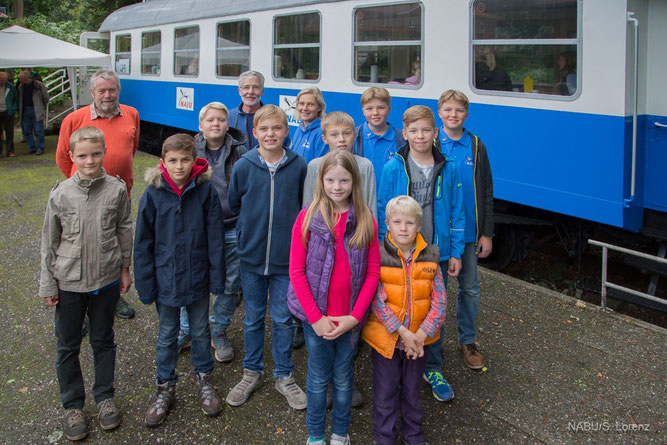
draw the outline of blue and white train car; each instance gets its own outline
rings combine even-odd
[[[489,150],[499,211],[511,214],[512,209],[537,209],[636,232],[647,226],[667,234],[667,95],[664,88],[667,63],[667,2],[656,0],[423,0],[419,1],[319,0],[150,0],[114,11],[104,22],[99,32],[109,33],[112,59],[122,80],[121,102],[136,107],[147,130],[157,125],[197,130],[199,108],[216,99],[231,107],[238,106],[237,76],[248,68],[262,72],[266,78],[263,102],[288,107],[300,89],[313,84],[323,91],[328,111],[346,110],[359,123],[364,122],[359,101],[363,89],[374,85],[387,87],[392,96],[391,122],[400,129],[403,110],[418,103],[437,111],[437,97],[448,88],[460,89],[471,99],[470,116],[465,126],[484,140]]]

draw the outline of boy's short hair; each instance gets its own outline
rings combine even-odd
[[[105,150],[106,150],[104,133],[99,129],[95,127],[91,126],[85,126],[74,131],[70,137],[69,144],[71,153],[74,153],[74,149],[76,144],[84,141],[88,141],[94,143],[100,143]]]
[[[335,126],[344,126],[350,128],[354,131],[355,125],[353,118],[348,114],[344,112],[339,111],[335,111],[325,115],[325,116],[321,121],[321,129],[323,134],[326,134],[329,128]]]
[[[462,92],[458,90],[454,90],[450,89],[442,93],[438,101],[438,110],[442,105],[442,104],[451,100],[458,102],[463,105],[466,111],[468,111],[469,105],[469,100],[467,96]]]
[[[360,102],[362,106],[374,99],[378,99],[384,102],[390,107],[391,98],[390,94],[386,88],[380,87],[368,87],[362,94]]]
[[[169,137],[163,142],[161,154],[161,158],[164,159],[167,153],[171,151],[179,151],[184,150],[189,152],[196,159],[196,146],[194,138],[191,135],[183,133],[179,133]]]
[[[199,124],[203,121],[205,117],[207,112],[211,109],[222,111],[228,119],[229,117],[229,112],[227,108],[224,104],[220,102],[215,101],[206,105],[200,110],[199,115]]]
[[[403,195],[392,198],[386,205],[386,218],[389,219],[392,213],[398,213],[417,218],[418,221],[421,225],[423,214],[422,209],[418,202],[413,198],[407,195]]]
[[[270,104],[262,107],[255,113],[254,117],[253,126],[258,126],[261,121],[264,120],[274,118],[281,120],[285,127],[288,127],[288,123],[287,116],[284,110],[274,105]]]
[[[296,101],[298,105],[299,98],[305,94],[309,94],[313,95],[316,101],[321,109],[318,115],[319,119],[325,116],[326,102],[325,104],[322,93],[320,89],[316,87],[308,87],[303,89],[298,93]],[[296,113],[297,119],[301,119],[297,108]]]
[[[429,108],[425,106],[421,105],[416,105],[407,109],[404,113],[402,118],[403,122],[404,129],[411,124],[421,119],[427,119],[435,129],[436,128],[435,119],[433,111]]]

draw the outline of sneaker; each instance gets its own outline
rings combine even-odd
[[[349,445],[351,444],[349,434],[345,436],[341,436],[334,433],[332,433],[330,441],[330,445]]]
[[[206,416],[211,417],[217,416],[221,412],[222,408],[221,401],[210,381],[210,372],[208,373],[199,373],[195,374],[195,383],[202,409],[206,415]]]
[[[263,384],[263,376],[258,372],[247,369],[243,369],[243,378],[229,393],[226,398],[226,402],[231,406],[239,406],[245,403],[251,394]]]
[[[306,445],[326,445],[325,440],[326,439],[314,439],[310,437],[309,437],[306,443]]]
[[[40,149],[36,151],[35,154],[38,155],[42,155],[44,152],[44,150]]]
[[[119,318],[126,319],[133,318],[135,315],[135,311],[125,300],[121,295],[116,305],[115,313]]]
[[[275,385],[276,390],[282,394],[286,399],[290,407],[297,410],[302,410],[306,409],[307,405],[306,395],[296,383],[292,374],[287,375],[289,376],[276,378]]]
[[[234,357],[234,350],[232,345],[228,339],[225,332],[223,332],[217,335],[216,335],[211,338],[211,343],[215,350],[214,356],[216,361],[221,362],[227,362],[231,361]]]
[[[484,359],[482,355],[479,351],[477,346],[474,342],[470,344],[464,344],[460,345],[460,349],[463,354],[464,361],[467,367],[474,370],[480,370],[484,365]]]
[[[145,422],[148,427],[155,427],[163,422],[175,398],[175,384],[162,383],[157,385],[157,389],[150,404],[145,416]]]
[[[304,335],[303,328],[301,324],[300,324],[295,327],[295,330],[292,345],[293,350],[299,349],[305,345],[305,340]]]
[[[85,438],[88,434],[88,423],[86,417],[81,409],[68,409],[65,414],[64,423],[64,433],[67,438],[72,441],[77,441]]]
[[[190,348],[192,343],[192,338],[190,334],[189,333],[185,333],[181,330],[180,329],[177,342],[178,346],[178,351],[179,353],[184,350]]]
[[[101,402],[97,405],[99,413],[98,418],[100,425],[103,430],[111,430],[119,426],[121,422],[121,415],[120,411],[114,402],[112,397]]]
[[[435,371],[437,372],[425,372],[423,375],[424,380],[426,381],[431,385],[433,394],[436,400],[443,402],[449,402],[454,398],[454,394],[452,389],[450,385],[443,376],[441,372]]]

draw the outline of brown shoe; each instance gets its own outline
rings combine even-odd
[[[152,399],[145,416],[145,422],[148,427],[156,427],[164,420],[175,398],[175,385],[170,385],[167,383],[162,384],[158,384],[156,392]]]
[[[195,374],[195,384],[202,409],[207,416],[211,417],[219,415],[222,409],[221,401],[210,381],[210,372],[208,373],[199,373]]]
[[[484,359],[482,355],[479,351],[476,343],[460,345],[460,348],[463,354],[464,362],[470,369],[477,370],[481,369],[484,365]]]

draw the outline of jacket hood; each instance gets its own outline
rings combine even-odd
[[[160,188],[163,187],[162,175],[163,173],[160,167],[160,163],[154,167],[148,168],[144,175],[144,179],[147,183],[147,184],[156,188]],[[197,175],[195,179],[197,185],[209,180],[212,175],[212,169],[209,165],[207,170]],[[198,160],[202,158],[198,158]]]
[[[258,147],[256,147],[242,156],[253,164],[261,168],[267,168],[260,158],[262,156],[259,154]],[[290,163],[299,157],[293,150],[283,147],[285,153],[286,159],[283,165],[279,166],[281,168]]]
[[[232,147],[246,144],[246,138],[245,134],[241,131],[233,127],[229,127],[225,139],[225,144],[230,136],[232,139],[231,147]],[[204,137],[203,133],[199,132],[195,137],[195,141],[198,148],[205,150],[206,146],[206,140]]]
[[[434,165],[443,164],[446,162],[446,158],[440,151],[437,147],[435,141],[432,145],[432,152],[434,159]],[[403,159],[407,161],[410,148],[409,143],[405,142],[407,143],[401,147],[397,152]]]

